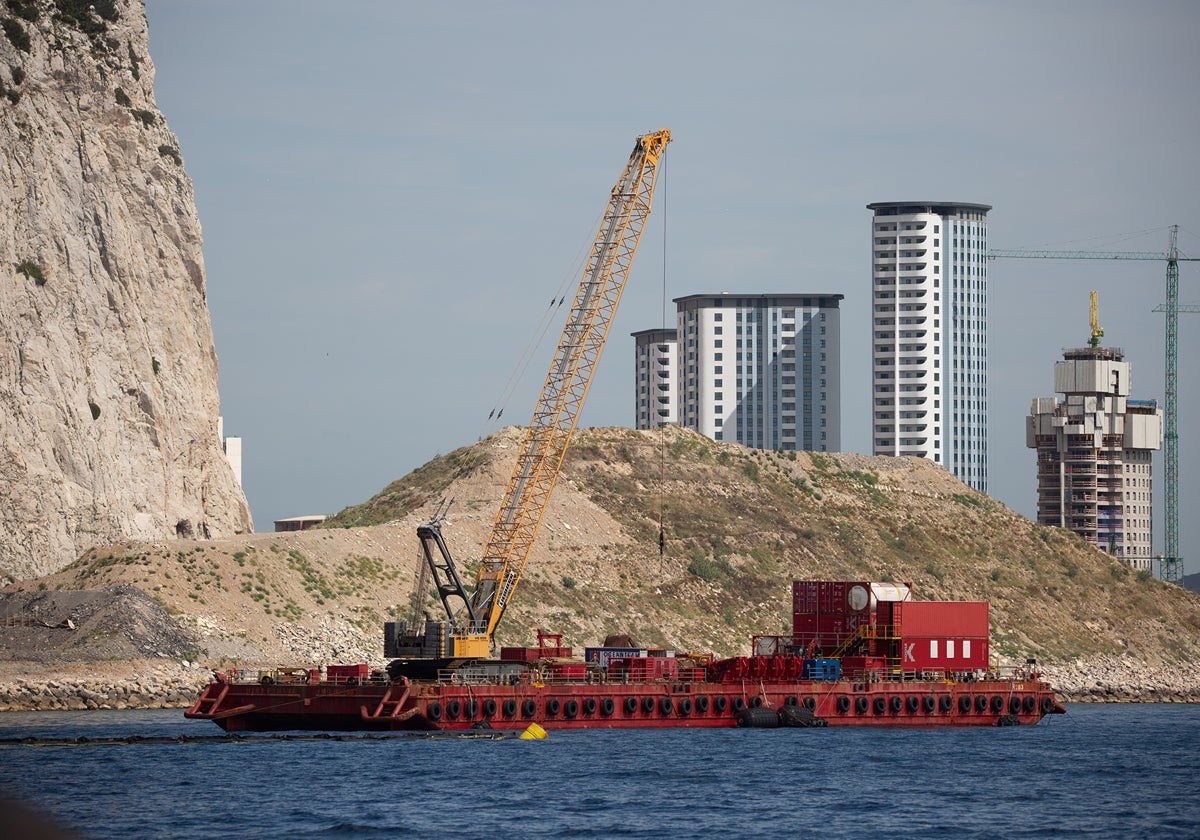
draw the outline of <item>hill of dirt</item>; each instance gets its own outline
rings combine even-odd
[[[45,663],[126,660],[145,658],[198,658],[201,652],[191,634],[170,617],[163,605],[134,586],[124,584],[99,590],[68,590],[0,593],[0,614],[9,618],[0,639],[0,659],[16,660],[21,659]]]
[[[539,627],[564,634],[567,645],[598,645],[610,633],[629,633],[639,644],[731,654],[748,652],[750,635],[784,633],[790,630],[790,581],[797,578],[910,581],[917,599],[990,600],[994,657],[1018,662],[1030,656],[1059,667],[1120,663],[1176,671],[1200,661],[1200,596],[1131,571],[1067,532],[1034,524],[926,461],[840,454],[774,453],[717,443],[684,430],[593,429],[577,431],[520,586],[498,632],[499,644],[529,644]],[[415,527],[429,518],[443,499],[454,499],[442,534],[469,579],[516,458],[521,432],[511,427],[479,443],[439,457],[317,529],[293,533],[263,533],[216,540],[121,544],[93,550],[59,573],[11,585],[0,597],[0,621],[19,624],[41,603],[38,620],[53,625],[71,617],[76,630],[42,628],[46,637],[4,649],[9,660],[78,659],[111,624],[88,624],[66,593],[78,590],[140,591],[161,606],[159,638],[176,640],[155,653],[166,658],[248,666],[353,661],[382,664],[382,622],[441,607],[433,592],[411,597],[419,560]],[[62,593],[57,608],[30,599],[36,594]],[[126,615],[127,605],[114,596],[111,612]],[[65,645],[62,633],[75,633],[80,639]]]

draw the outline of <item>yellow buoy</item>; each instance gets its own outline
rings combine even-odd
[[[540,740],[546,738],[546,730],[535,722],[530,724],[519,736],[520,739],[533,739]]]

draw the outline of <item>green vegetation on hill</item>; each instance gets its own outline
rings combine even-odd
[[[673,428],[661,433],[611,429],[577,430],[522,578],[497,633],[499,645],[531,644],[537,627],[560,633],[575,647],[598,644],[610,633],[629,633],[639,644],[730,655],[747,653],[751,635],[790,633],[792,579],[871,580],[911,583],[918,600],[985,600],[991,603],[992,656],[1063,663],[1079,658],[1126,653],[1149,664],[1200,662],[1200,596],[1134,572],[1066,531],[1037,525],[965,486],[936,464],[915,459],[748,450]],[[197,543],[117,546],[91,552],[66,570],[23,587],[55,590],[110,587],[130,582],[156,598],[173,614],[227,621],[228,631],[256,644],[271,644],[285,628],[319,635],[335,625],[355,628],[362,650],[379,650],[383,620],[410,617],[418,551],[415,529],[447,499],[455,499],[443,532],[465,579],[470,582],[519,449],[521,430],[507,429],[486,440],[439,457],[393,483],[365,503],[345,509],[321,529],[285,534],[261,534]],[[439,616],[442,606],[431,590],[416,600],[419,608]]]
[[[444,494],[454,481],[470,475],[489,458],[487,450],[478,445],[459,449],[448,455],[440,455],[402,478],[391,483],[382,491],[364,503],[346,508],[323,522],[321,528],[359,527],[384,524],[407,516],[435,496]]]

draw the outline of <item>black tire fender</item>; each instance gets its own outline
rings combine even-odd
[[[737,716],[737,723],[738,727],[759,728],[775,728],[780,726],[779,714],[773,710],[760,707],[751,707],[742,710]]]

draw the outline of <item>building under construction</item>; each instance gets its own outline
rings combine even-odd
[[[1027,446],[1037,450],[1038,523],[1068,528],[1107,553],[1119,557],[1137,570],[1152,570],[1152,452],[1162,446],[1162,412],[1155,401],[1129,399],[1131,366],[1120,349],[1100,347],[1093,315],[1093,340],[1090,347],[1064,350],[1063,361],[1055,363],[1055,391],[1066,398],[1042,397],[1033,399],[1026,434]]]

